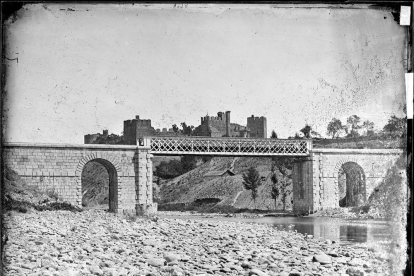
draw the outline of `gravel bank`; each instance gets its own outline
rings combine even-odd
[[[5,248],[4,275],[126,275],[287,275],[388,275],[387,264],[388,255],[371,249],[340,246],[329,241],[321,241],[292,232],[280,231],[266,224],[254,224],[217,221],[205,221],[181,219],[130,219],[100,210],[92,210],[79,213],[64,211],[51,211],[23,213],[11,212],[4,216],[8,231],[8,240]]]

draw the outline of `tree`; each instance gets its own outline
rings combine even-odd
[[[305,138],[310,138],[311,134],[312,127],[310,125],[306,124],[305,127],[300,130],[300,132],[302,132]]]
[[[311,139],[309,138],[316,137],[320,137],[320,134],[318,132],[314,131],[310,125],[306,124],[305,127],[300,130],[300,132],[302,132],[305,137],[306,138]]]
[[[278,137],[275,131],[273,130],[272,129],[271,136],[270,138],[273,139],[277,139]]]
[[[399,118],[394,115],[393,115],[388,119],[388,123],[384,126],[383,130],[391,134],[391,136],[396,136],[405,137],[406,131],[406,118]]]
[[[194,128],[194,126],[186,126],[188,125],[184,122],[181,123],[182,130],[181,132],[185,135],[190,136],[192,135]]]
[[[351,115],[347,120],[347,125],[346,130],[348,134],[348,136],[354,138],[358,136],[359,136],[359,134],[357,130],[361,128],[361,125],[359,125],[360,121],[360,117],[359,117],[356,115]],[[348,133],[349,129],[351,131]]]
[[[183,174],[187,172],[196,168],[197,163],[197,159],[199,159],[195,156],[189,155],[183,155],[181,158],[181,174]]]
[[[374,124],[374,123],[368,120],[367,120],[363,122],[362,126],[366,131],[366,136],[372,135],[373,134]]]
[[[244,188],[247,190],[251,190],[252,192],[252,200],[253,198],[255,208],[256,208],[257,188],[262,184],[260,180],[259,173],[255,167],[251,166],[246,173],[242,175]]]
[[[277,179],[277,186],[281,196],[282,196],[283,210],[287,209],[286,208],[286,204],[287,196],[292,192],[287,188],[291,185],[292,181],[292,176],[293,164],[296,160],[295,158],[289,157],[276,157],[272,158],[272,170],[276,172],[275,168],[277,168],[281,176],[280,179]]]
[[[157,176],[166,179],[170,179],[178,176],[181,175],[182,170],[182,166],[180,160],[171,160],[168,162],[163,161],[156,167],[155,174]]]
[[[277,209],[277,199],[280,193],[278,185],[278,180],[276,175],[275,166],[273,162],[272,164],[271,173],[272,171],[271,179],[272,183],[271,192],[271,198],[274,199],[275,209],[276,211]]]
[[[157,187],[154,185],[152,189],[153,191],[153,202],[157,203],[161,201],[160,200],[159,187]]]
[[[167,162],[163,161],[157,166],[154,174],[159,177],[166,179],[174,178],[196,168],[198,160],[202,158],[201,156],[183,155],[180,160],[171,160]]]
[[[179,129],[176,124],[173,124],[172,127],[174,132],[177,133],[178,133]]]
[[[330,121],[327,127],[327,134],[332,136],[332,138],[338,138],[340,134],[345,128],[345,127],[339,119],[333,118],[331,122]]]

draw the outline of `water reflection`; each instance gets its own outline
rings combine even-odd
[[[296,231],[303,234],[311,235],[315,238],[328,239],[339,242],[353,243],[380,242],[385,242],[390,240],[390,234],[388,224],[382,221],[374,221],[348,220],[340,219],[318,218],[275,218],[273,224],[278,230],[291,231]],[[289,221],[281,221],[284,219]]]
[[[389,226],[386,221],[365,220],[367,221],[359,220],[331,219],[330,218],[273,218],[277,220],[272,223],[278,230],[291,231],[296,231],[303,234],[311,235],[315,238],[320,239],[330,239],[330,240],[342,243],[387,243],[391,241],[390,230]],[[287,219],[290,221],[282,221],[279,219]]]
[[[367,226],[359,226],[345,225],[341,225],[339,229],[340,236],[339,240],[351,241],[360,243],[369,241],[367,240],[368,234],[368,230]]]
[[[221,217],[209,218],[197,216],[165,216],[172,218],[184,218],[210,220],[231,221],[240,222],[263,223],[271,224],[280,231],[296,231],[303,234],[312,235],[317,239],[329,239],[337,242],[350,244],[357,243],[387,243],[391,241],[390,228],[386,221],[370,220],[351,220],[332,218],[308,217],[269,217],[253,218],[231,217]]]

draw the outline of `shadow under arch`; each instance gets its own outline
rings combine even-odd
[[[81,174],[82,176],[83,171],[87,165],[88,164],[92,162],[94,162],[98,163],[103,166],[106,170],[108,174],[109,180],[108,178],[109,186],[109,193],[108,197],[109,205],[109,212],[111,212],[116,213],[118,209],[118,174],[116,166],[106,159],[100,158],[89,159],[82,167]],[[82,179],[81,181],[81,186],[82,184]]]
[[[338,174],[338,187],[339,203],[339,207],[348,207],[359,206],[363,205],[366,201],[367,197],[366,192],[366,177],[363,169],[360,165],[355,162],[346,162],[341,165]]]

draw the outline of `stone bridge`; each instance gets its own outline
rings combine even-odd
[[[109,173],[109,211],[119,213],[134,213],[141,215],[155,212],[157,207],[152,198],[152,160],[153,154],[167,155],[188,154],[203,154],[227,156],[284,156],[301,157],[303,161],[295,164],[294,169],[294,209],[306,211],[338,206],[341,192],[338,188],[338,181],[343,164],[356,163],[359,170],[357,176],[361,178],[358,192],[368,196],[383,178],[386,172],[403,151],[397,150],[348,150],[326,149],[312,149],[311,140],[244,139],[216,139],[196,138],[186,139],[169,137],[162,141],[158,136],[157,139],[147,138],[138,141],[138,145],[56,144],[7,143],[3,144],[3,157],[4,163],[14,170],[28,183],[45,191],[53,189],[63,200],[82,207],[82,171],[88,162],[95,161],[103,165]],[[348,201],[354,200],[352,196],[348,196]]]
[[[388,170],[394,165],[396,161],[404,152],[399,149],[343,149],[313,148],[309,157],[303,158],[298,162],[294,164],[293,173],[293,207],[295,211],[309,211],[313,212],[321,209],[350,206],[357,206],[363,204],[369,197],[384,178]],[[343,183],[341,188],[340,182]]]
[[[117,145],[49,144],[8,143],[4,145],[3,157],[4,163],[17,172],[21,178],[29,184],[34,185],[45,191],[55,191],[63,200],[82,208],[82,184],[81,177],[84,166],[91,161],[95,161],[101,164],[107,169],[109,176],[109,208],[111,212],[132,213],[142,214],[156,210],[156,206],[152,200],[152,166],[151,155],[148,149],[137,150],[137,146],[129,145]]]

